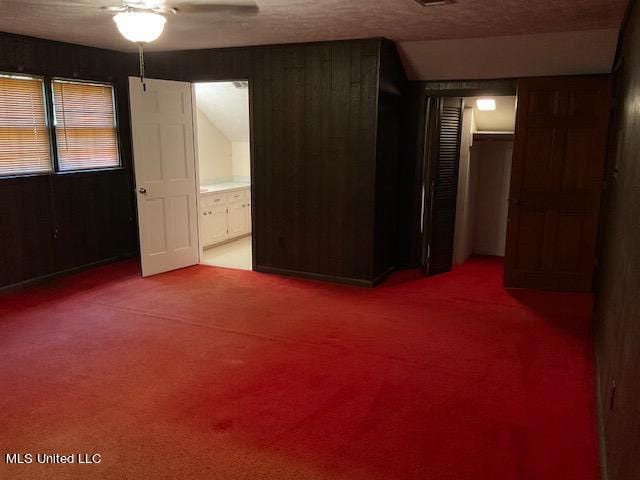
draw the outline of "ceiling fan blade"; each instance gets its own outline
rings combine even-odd
[[[121,5],[122,6],[104,6],[100,7],[100,10],[110,12],[122,12],[126,10],[126,7]]]
[[[179,13],[209,13],[232,14],[250,15],[259,13],[259,7],[253,3],[238,4],[228,3],[208,3],[183,2],[170,5]]]
[[[79,8],[103,8],[96,5],[96,2],[91,0],[32,0],[31,4],[33,8],[56,7]],[[12,6],[16,5],[20,6],[24,6],[23,0],[0,0],[0,6],[5,7],[5,5]],[[121,1],[112,1],[106,0],[99,3],[113,3],[119,6],[122,6]],[[104,7],[109,8],[110,6]]]

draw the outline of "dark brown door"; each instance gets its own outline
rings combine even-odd
[[[597,227],[603,180],[603,175],[611,97],[611,84],[608,78],[595,77],[521,79],[518,85],[518,108],[514,146],[505,268],[505,286],[572,291],[591,291],[595,260]]]

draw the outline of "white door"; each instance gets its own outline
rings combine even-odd
[[[191,83],[146,79],[146,92],[142,87],[139,78],[129,77],[132,137],[137,199],[142,271],[143,277],[197,264],[199,259],[197,220],[197,197]]]

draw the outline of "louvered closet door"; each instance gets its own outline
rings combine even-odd
[[[431,199],[428,238],[428,256],[426,274],[433,275],[450,271],[452,264],[459,163],[459,157],[463,98],[442,98],[440,104],[440,116],[437,154],[431,166]]]

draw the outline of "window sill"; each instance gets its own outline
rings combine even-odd
[[[106,173],[123,171],[127,171],[129,168],[122,166],[113,167],[93,169],[61,171],[57,172],[51,171],[20,174],[16,174],[0,175],[0,182],[6,180],[15,180],[32,178],[36,177],[55,176],[85,175],[93,175],[102,173]]]
[[[43,172],[23,173],[0,175],[0,181],[7,180],[13,180],[25,178],[41,177],[53,175],[55,173],[52,171],[47,171]]]
[[[59,176],[63,176],[83,174],[97,174],[107,172],[114,172],[128,170],[128,168],[123,166],[119,166],[115,167],[108,167],[102,168],[84,169],[63,171],[51,172],[54,175]]]

